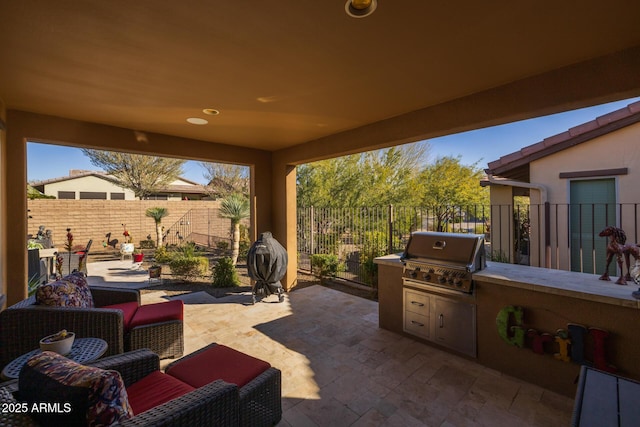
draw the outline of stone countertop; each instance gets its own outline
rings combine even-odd
[[[631,308],[640,309],[640,301],[632,297],[631,293],[639,288],[631,281],[626,286],[614,284],[618,277],[612,277],[612,281],[608,282],[599,280],[597,275],[503,263],[487,262],[487,268],[473,274],[473,279],[478,282],[511,287],[598,302]],[[392,254],[374,259],[376,264],[398,267],[403,267],[400,258],[400,254]]]

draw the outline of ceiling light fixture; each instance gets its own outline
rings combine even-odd
[[[205,119],[194,117],[190,117],[192,118],[187,118],[186,121],[192,124],[197,125],[204,125],[208,124],[208,121]]]
[[[368,16],[374,12],[377,7],[377,0],[347,0],[345,6],[345,10],[348,15],[355,18],[360,18]]]
[[[204,114],[211,115],[215,115],[213,116],[220,114],[220,111],[212,108],[207,108],[202,110]]]

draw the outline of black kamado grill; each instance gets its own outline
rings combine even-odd
[[[253,288],[252,295],[253,303],[255,303],[257,296],[261,298],[274,294],[278,295],[279,303],[284,300],[282,284],[280,282],[286,273],[288,261],[288,256],[286,250],[277,240],[273,238],[271,232],[263,232],[250,248],[247,257],[247,264],[248,274],[251,279],[255,281]]]

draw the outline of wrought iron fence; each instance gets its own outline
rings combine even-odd
[[[315,254],[330,254],[337,255],[340,266],[337,277],[369,285],[375,282],[375,267],[372,259],[386,254],[400,252],[404,249],[411,233],[415,231],[438,231],[487,234],[489,227],[489,218],[490,210],[488,206],[404,207],[387,206],[381,207],[338,208],[299,208],[297,217],[298,267],[303,270],[312,271],[311,256]]]
[[[459,207],[398,207],[322,208],[307,207],[297,209],[298,268],[311,271],[311,256],[315,254],[337,254],[340,265],[338,277],[365,284],[373,284],[373,259],[385,254],[402,252],[411,233],[415,231],[437,231],[484,234],[488,258],[494,261],[597,274],[602,274],[605,269],[607,238],[598,236],[601,230],[610,225],[624,229],[629,243],[639,242],[638,204],[545,204],[535,205],[502,205]],[[616,275],[616,263],[612,263],[609,274]]]

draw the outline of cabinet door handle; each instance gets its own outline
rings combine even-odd
[[[412,320],[411,323],[418,326],[422,327],[425,326],[423,323],[418,322],[414,320]]]
[[[421,307],[425,305],[424,304],[416,301],[411,301],[412,306],[413,305],[416,305]]]
[[[441,314],[439,316],[439,327],[442,328],[444,327],[444,316],[445,315]]]

